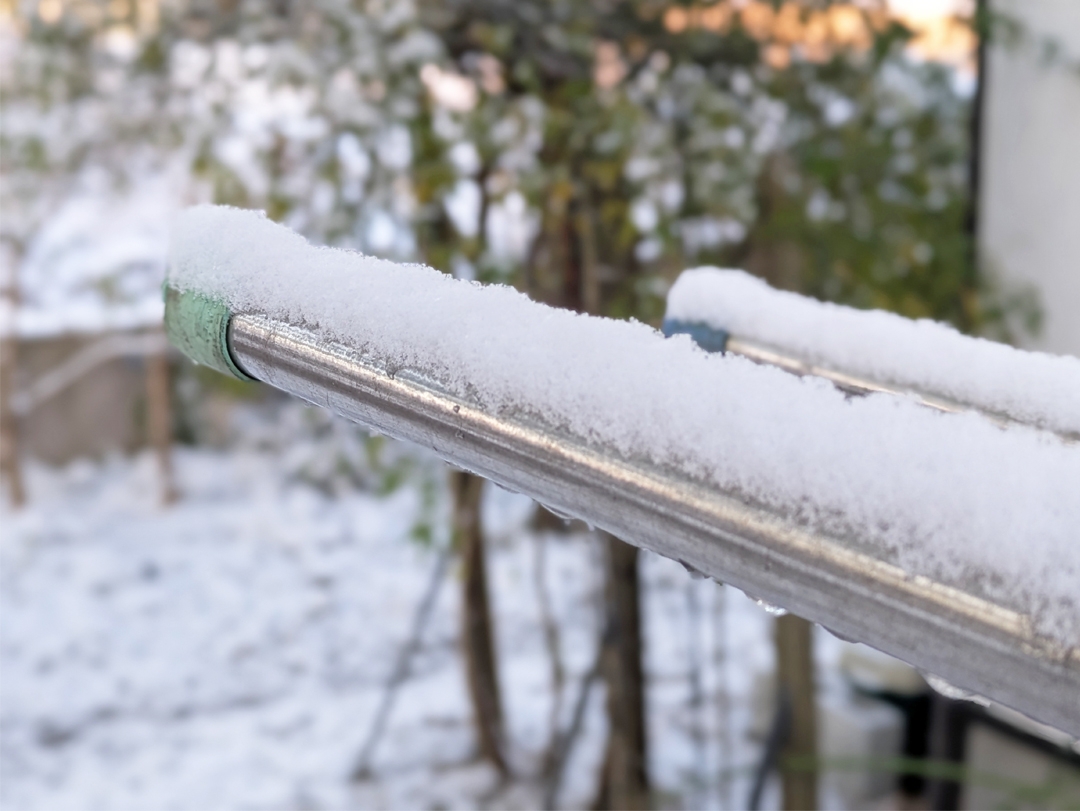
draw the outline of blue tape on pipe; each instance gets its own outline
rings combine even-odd
[[[715,328],[701,322],[688,322],[675,319],[665,319],[662,324],[662,332],[666,338],[678,334],[687,334],[699,347],[708,352],[725,352],[727,343],[730,336],[727,331]]]

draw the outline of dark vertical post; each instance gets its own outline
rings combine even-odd
[[[932,695],[929,748],[932,761],[962,766],[964,762],[968,715],[966,702],[955,700],[934,692]],[[955,780],[937,778],[929,782],[928,795],[929,807],[935,811],[955,811],[961,807],[962,784]]]
[[[988,0],[977,0],[974,26],[978,42],[976,55],[977,63],[976,89],[969,120],[969,154],[968,167],[969,197],[964,226],[969,238],[969,271],[976,282],[980,272],[979,263],[979,220],[982,177],[983,126],[988,76],[988,49],[992,32],[992,16]]]
[[[607,574],[605,580],[608,632],[603,661],[604,676],[607,687],[608,718],[611,727],[603,782],[606,788],[604,808],[632,810],[649,808],[649,793],[646,757],[646,731],[644,717],[644,683],[642,660],[638,560],[640,550],[606,533],[601,533],[606,542]]]
[[[988,78],[988,51],[993,31],[993,18],[989,0],[977,0],[975,11],[975,32],[978,39],[976,56],[977,64],[977,82],[969,122],[969,196],[965,227],[969,237],[969,266],[971,274],[977,280],[979,273],[979,218],[982,177],[983,129]],[[962,766],[964,762],[967,725],[967,714],[963,703],[931,691],[928,748],[931,760]],[[927,782],[928,806],[935,811],[953,811],[960,808],[963,786],[959,781],[937,778]]]
[[[776,619],[775,626],[778,687],[781,702],[787,702],[791,712],[787,739],[781,754],[782,802],[785,811],[811,811],[817,807],[817,773],[812,767],[816,753],[816,715],[812,637],[813,627],[808,620],[789,614]],[[796,761],[797,768],[790,768],[785,764],[791,760]]]
[[[481,755],[488,760],[504,775],[509,773],[503,750],[503,731],[502,710],[489,601],[484,538],[480,517],[480,507],[484,480],[476,475],[460,471],[452,471],[450,475],[454,502],[453,521],[454,543],[461,557],[463,571],[462,575],[463,651],[466,663],[467,683],[472,703]]]
[[[602,670],[607,689],[609,739],[596,807],[632,810],[649,808],[645,711],[645,687],[642,663],[642,640],[640,612],[640,589],[638,569],[639,549],[605,533],[600,533],[606,545],[605,595],[607,632],[603,641]],[[564,226],[567,259],[563,277],[563,301],[566,308],[597,315],[603,309],[599,273],[599,254],[591,204],[587,194],[581,193],[567,209]]]

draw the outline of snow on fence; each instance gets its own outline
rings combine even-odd
[[[976,412],[947,413],[924,408],[913,398],[881,394],[852,398],[817,376],[799,377],[731,355],[708,355],[684,335],[667,340],[646,325],[589,317],[536,304],[510,288],[459,281],[420,265],[401,265],[344,251],[315,247],[257,213],[199,206],[178,219],[171,255],[166,325],[172,341],[199,362],[265,382],[395,437],[425,444],[451,462],[747,592],[1072,733],[1080,732],[1080,445],[1034,427],[997,423]],[[943,330],[923,336],[940,379],[951,369],[974,384],[960,393],[990,409],[1069,431],[1068,388],[1028,390],[1020,406],[1007,396],[1007,381],[1040,379],[1046,360],[1017,352],[1003,368],[948,361],[966,352]]]
[[[14,413],[20,416],[29,414],[42,403],[54,397],[102,365],[117,358],[134,357],[152,358],[163,355],[169,349],[164,336],[158,332],[145,333],[118,333],[108,334],[88,344],[11,396],[11,407]]]

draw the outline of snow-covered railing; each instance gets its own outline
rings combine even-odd
[[[1001,423],[1022,423],[1080,440],[1080,358],[1025,352],[996,342],[964,336],[948,326],[927,320],[915,321],[882,311],[863,311],[772,289],[762,280],[740,271],[704,267],[682,273],[669,293],[664,333],[702,334],[713,351],[725,351],[796,373],[820,376],[854,393],[885,392],[908,395],[928,406],[947,411],[976,410]]]
[[[843,637],[864,641],[960,686],[992,698],[1075,735],[1080,726],[1080,446],[1051,432],[1011,423],[1004,427],[977,413],[936,412],[905,396],[850,397],[821,378],[796,376],[737,357],[705,354],[683,335],[667,340],[645,325],[582,316],[536,304],[512,290],[457,281],[431,270],[310,246],[302,238],[253,213],[201,207],[187,212],[178,223],[171,263],[165,322],[172,341],[194,359],[238,376],[258,379],[398,438],[425,444],[450,461],[760,598],[822,624]]]

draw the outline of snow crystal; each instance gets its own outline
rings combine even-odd
[[[355,346],[391,368],[407,368],[439,381],[454,395],[492,414],[526,412],[610,452],[672,468],[853,543],[916,574],[930,576],[1029,614],[1040,631],[1069,645],[1080,641],[1080,608],[1075,595],[1080,576],[1080,447],[1023,425],[1002,428],[978,413],[939,413],[920,406],[910,398],[882,394],[850,399],[821,378],[801,378],[733,356],[708,355],[683,336],[665,340],[647,325],[590,317],[538,305],[511,288],[464,282],[419,265],[401,265],[344,251],[311,247],[304,239],[254,212],[198,206],[177,220],[170,264],[171,284],[224,298],[235,312],[258,312],[310,328],[322,337]]]
[[[962,335],[950,326],[927,320],[914,321],[885,311],[862,311],[770,288],[765,282],[741,271],[705,267],[683,272],[669,293],[667,316],[680,321],[705,324],[744,339],[758,341],[824,367],[865,377],[877,382],[941,396],[992,413],[1066,434],[1080,434],[1080,358],[1022,351],[1003,344]]]

